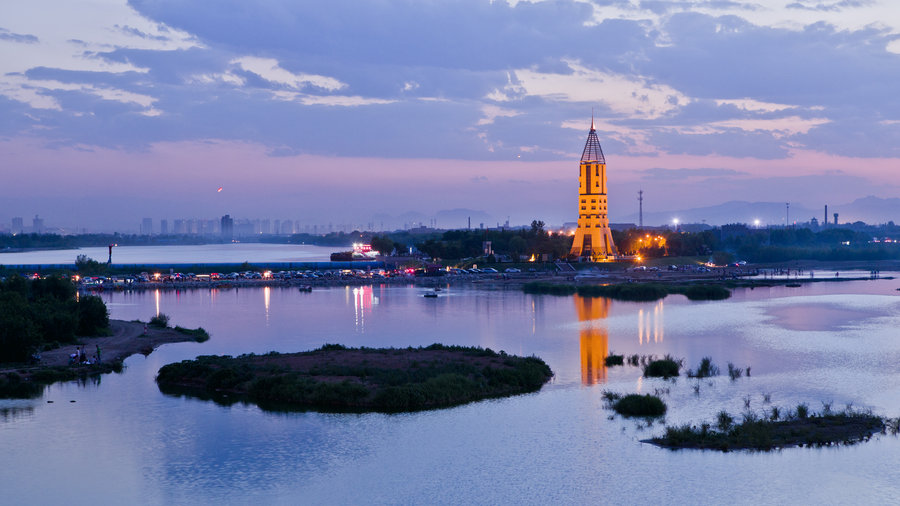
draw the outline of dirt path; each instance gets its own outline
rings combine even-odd
[[[41,366],[61,366],[68,365],[70,356],[76,352],[76,348],[83,347],[86,355],[93,360],[99,345],[102,362],[106,362],[122,360],[136,353],[148,354],[161,345],[168,343],[195,341],[193,337],[176,331],[170,328],[163,329],[148,327],[146,335],[144,335],[145,324],[137,322],[129,322],[118,320],[110,320],[110,328],[112,336],[81,338],[81,345],[67,345],[41,354]]]

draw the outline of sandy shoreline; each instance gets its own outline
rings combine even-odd
[[[13,366],[7,366],[0,368],[0,374],[11,371],[28,373],[47,367],[69,366],[70,355],[75,353],[77,348],[83,347],[86,355],[93,361],[98,345],[101,351],[102,364],[109,364],[119,362],[132,355],[139,353],[148,354],[161,345],[166,343],[189,342],[196,341],[193,336],[179,332],[171,328],[164,329],[148,327],[146,336],[144,334],[144,324],[139,322],[130,322],[119,320],[110,320],[111,336],[93,337],[84,337],[79,339],[80,345],[69,344],[53,350],[42,352],[40,364],[25,366],[21,365]],[[72,365],[73,370],[83,368],[89,371],[92,365]]]

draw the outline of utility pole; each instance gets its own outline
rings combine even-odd
[[[790,203],[786,203],[786,227],[790,226],[789,213],[789,209]]]
[[[639,229],[643,229],[642,204],[643,199],[642,194],[643,194],[643,190],[642,189],[638,191],[639,211]]]

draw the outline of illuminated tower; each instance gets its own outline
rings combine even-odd
[[[594,126],[593,119],[580,163],[579,176],[579,212],[578,223],[570,255],[578,257],[586,257],[594,261],[606,259],[617,255],[609,226],[607,206],[607,188],[606,163]]]

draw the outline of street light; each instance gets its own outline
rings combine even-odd
[[[754,222],[755,227],[758,229],[760,225],[760,221],[759,219],[755,219]]]

